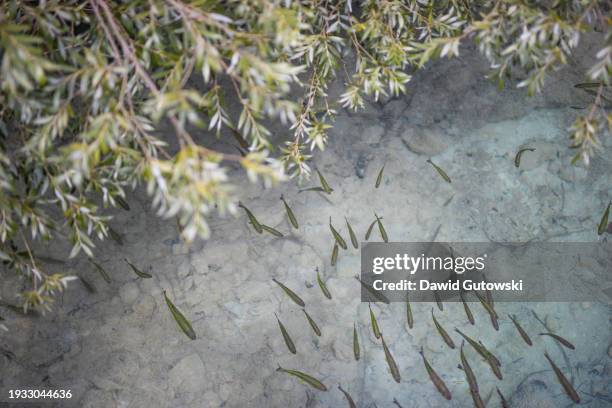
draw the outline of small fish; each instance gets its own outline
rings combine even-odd
[[[92,293],[92,294],[97,292],[94,286],[84,278],[81,276],[79,276],[79,278],[84,287],[86,288],[88,292]],[[1,318],[0,320],[2,320]]]
[[[163,293],[166,303],[173,317],[177,323],[180,329],[192,340],[196,340],[196,334],[190,322],[184,315],[172,302],[168,297],[164,289]]]
[[[494,308],[494,300],[491,292],[489,289],[485,288],[485,298],[487,302],[491,307],[492,308]],[[483,275],[483,281],[486,283],[488,283],[487,279]]]
[[[299,190],[298,193],[306,192],[311,191],[321,192],[325,192],[327,191],[323,188],[318,186],[317,187],[313,187]]]
[[[279,365],[276,371],[283,372],[287,374],[291,375],[303,381],[312,387],[318,390],[323,391],[327,391],[327,388],[322,382],[311,376],[302,372],[295,370],[284,369]]]
[[[441,395],[445,397],[447,400],[451,400],[452,398],[451,394],[445,384],[443,380],[439,377],[435,371],[431,366],[424,355],[423,347],[421,347],[420,353],[427,372],[432,382]]]
[[[325,283],[326,282],[323,282],[320,276],[318,268],[317,269],[317,281],[319,286],[325,297],[326,297],[331,300],[332,298],[332,296],[327,287]]]
[[[240,202],[238,202],[238,207],[242,208],[246,213],[252,226],[253,226],[257,233],[261,234],[263,232],[263,228],[262,226],[252,212]]]
[[[612,206],[612,202],[611,200],[606,208],[606,209],[603,214],[599,224],[598,227],[598,235],[602,235],[607,229],[610,210],[611,204]]]
[[[541,333],[538,335],[543,336],[549,336],[551,337],[560,343],[567,348],[573,350],[575,349],[575,346],[571,343],[562,337],[552,333]]]
[[[407,296],[406,303],[406,309],[407,323],[409,328],[412,329],[414,324],[413,315],[410,303],[408,298]]]
[[[365,289],[377,299],[382,302],[386,304],[390,304],[390,302],[388,298],[381,293],[373,289],[373,288],[366,284],[356,275],[355,277],[360,283],[364,289]]]
[[[382,181],[383,174],[385,166],[383,165],[381,169],[378,174],[375,184],[375,188],[378,188],[380,185]]]
[[[434,167],[434,168],[438,173],[446,182],[451,183],[451,179],[443,169],[435,164],[429,159],[426,161]]]
[[[400,383],[401,379],[401,378],[398,367],[391,353],[386,344],[383,336],[380,332],[380,337],[382,341],[383,348],[385,355],[386,360],[393,378],[397,383]]]
[[[276,314],[275,312],[274,314],[276,318],[284,340],[287,347],[292,354],[296,354],[297,351],[294,343],[287,331],[285,327],[280,320]]]
[[[239,144],[242,149],[247,150],[249,149],[249,144],[238,130],[231,126],[230,127],[231,133],[232,135],[236,140]]]
[[[355,249],[358,249],[359,245],[357,238],[347,218],[345,216],[346,223],[350,238],[352,244]]]
[[[138,277],[148,279],[153,277],[153,276],[147,273],[140,270],[134,265],[131,263],[125,258],[124,257],[125,262],[129,265],[132,270]]]
[[[331,231],[334,238],[340,247],[345,250],[347,249],[347,245],[346,243],[340,234],[336,231],[331,222],[331,216],[329,219],[329,227]]]
[[[505,398],[497,386],[496,389],[497,393],[500,398],[501,402],[501,407],[504,408],[509,408],[509,406]]]
[[[338,385],[338,389],[342,392],[347,400],[348,404],[349,404],[349,408],[356,408],[356,405],[354,401],[348,392],[344,390],[341,386],[342,385]]]
[[[329,185],[323,176],[317,168],[316,171],[318,175],[321,186],[323,189],[325,193],[330,194],[334,191],[333,190]]]
[[[339,249],[337,242],[334,242],[334,245],[332,250],[331,259],[331,266],[335,266],[337,262],[338,255]]]
[[[516,168],[519,168],[520,166],[521,156],[522,158],[523,153],[527,151],[532,152],[536,150],[537,149],[533,148],[525,147],[527,148],[522,148],[516,153],[514,161],[514,164]]]
[[[431,312],[432,318],[436,328],[441,336],[445,342],[451,349],[455,349],[455,345],[452,339],[444,329],[439,323],[435,317],[433,308],[432,307]]]
[[[378,221],[378,219],[375,219],[370,225],[366,233],[365,238],[366,242],[368,240],[370,236],[374,226]],[[382,220],[382,217],[381,218]]]
[[[305,309],[302,309],[311,327],[317,336],[320,337],[321,335],[321,331],[316,323],[310,316],[306,311]]]
[[[394,396],[393,403],[399,408],[403,408],[396,398]]]
[[[301,307],[305,307],[305,302],[294,292],[283,284],[278,281],[274,278],[272,280],[279,286],[283,289],[286,294],[297,304]]]
[[[452,201],[453,200],[455,195],[453,194],[451,197],[444,202],[443,207],[447,207]]]
[[[463,340],[460,349],[461,366],[466,376],[466,379],[469,385],[470,390],[474,403],[477,408],[484,408],[484,404],[479,394],[479,389],[476,378],[464,354],[463,350],[464,344]]]
[[[459,334],[487,361],[493,362],[493,364],[499,367],[501,364],[497,358],[488,350],[480,343],[474,340],[465,334],[461,331],[455,327],[455,331]]]
[[[123,199],[123,197],[117,195],[117,196],[114,197],[114,199],[124,210],[129,211],[130,211],[130,207],[128,203]]]
[[[507,315],[511,320],[524,341],[530,346],[532,346],[532,342],[530,338],[523,328],[521,326],[516,319],[516,316],[511,315]]]
[[[287,214],[288,219],[293,227],[296,229],[300,228],[297,220],[292,210],[286,201],[283,195],[281,195],[280,199],[283,203]]]
[[[444,309],[443,304],[438,291],[434,289],[433,293],[436,304],[440,311],[443,311]]]
[[[353,342],[353,347],[354,357],[356,361],[359,361],[360,357],[360,348],[358,334],[356,327],[356,325],[354,322]]]
[[[378,339],[380,339],[381,335],[377,320],[373,311],[372,310],[370,304],[369,306],[368,304],[371,321],[372,328],[374,336]]]
[[[275,236],[280,238],[283,237],[283,234],[277,230],[264,224],[260,224],[261,228],[267,232]]]
[[[111,284],[111,279],[110,277],[104,269],[100,265],[89,258],[89,262],[93,265],[107,283]]]
[[[376,219],[378,226],[380,234],[382,238],[385,243],[388,243],[388,236],[381,221],[383,219],[375,214]]]
[[[466,315],[470,323],[470,324],[475,325],[475,320],[473,315],[466,301],[462,290],[461,292],[460,290],[459,295],[463,304]]]
[[[476,291],[472,291],[475,293],[479,300],[482,305],[489,314],[491,319],[492,324],[495,330],[498,331],[499,329],[498,319],[498,315],[497,314],[493,308],[486,300],[481,294]]]
[[[477,297],[482,305],[489,314],[498,317],[496,312],[489,302],[479,292],[474,290],[473,292]]]
[[[558,379],[568,396],[576,403],[580,403],[580,398],[574,388],[562,372],[551,359],[545,351],[544,355],[549,362],[555,373]]]
[[[122,246],[123,244],[123,239],[121,235],[112,228],[109,226],[107,226],[109,235],[118,245]]]
[[[597,88],[603,84],[596,82],[586,82],[584,83],[579,83],[574,85],[574,87],[580,89],[593,88]]]

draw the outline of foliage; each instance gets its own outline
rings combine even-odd
[[[324,149],[338,106],[351,109],[363,108],[365,100],[399,95],[405,92],[413,72],[434,58],[458,56],[461,44],[474,40],[491,64],[491,74],[501,85],[513,75],[523,78],[518,84],[534,94],[542,89],[547,73],[567,63],[584,32],[599,31],[602,41],[596,64],[584,76],[596,84],[595,99],[587,115],[579,116],[571,130],[574,148],[585,162],[599,146],[598,137],[612,122],[604,109],[604,88],[609,86],[612,63],[612,38],[608,2],[591,0],[518,1],[322,0],[124,0],[51,0],[43,1],[7,0],[0,4],[0,257],[24,279],[23,307],[48,307],[54,291],[63,289],[67,278],[45,273],[31,247],[40,240],[69,239],[73,248],[70,256],[94,256],[94,241],[109,236],[107,208],[123,203],[126,189],[144,184],[161,217],[176,217],[187,241],[210,235],[206,217],[214,210],[235,212],[235,200],[227,170],[228,162],[240,163],[250,179],[272,184],[290,177],[308,177],[311,152]],[[245,155],[216,151],[199,143],[191,133],[197,127],[216,135],[231,134]],[[290,136],[278,146],[271,142],[270,122],[279,120],[288,127]],[[328,100],[327,89],[333,80],[345,81],[347,87],[338,101]],[[232,118],[227,105],[240,105],[240,114]],[[157,132],[159,123],[167,123],[172,132]],[[202,80],[204,86],[193,86],[191,78]]]

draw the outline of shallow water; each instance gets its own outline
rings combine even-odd
[[[244,216],[211,219],[213,239],[186,247],[178,240],[175,222],[158,220],[141,191],[129,197],[131,212],[117,211],[113,227],[125,236],[123,247],[111,241],[100,246],[100,261],[114,279],[108,286],[84,260],[69,261],[67,273],[82,273],[98,288],[93,296],[76,282],[63,296],[54,313],[35,322],[9,315],[10,334],[2,334],[0,346],[13,355],[0,358],[0,388],[72,388],[75,399],[57,406],[102,407],[328,407],[347,406],[338,384],[350,393],[360,407],[391,407],[395,397],[403,407],[472,406],[463,372],[457,368],[460,353],[445,346],[430,320],[431,303],[413,304],[415,328],[407,329],[404,304],[372,306],[403,380],[397,385],[389,374],[382,349],[370,330],[368,305],[360,303],[359,285],[353,277],[361,269],[358,250],[341,251],[335,268],[329,264],[333,242],[328,227],[329,216],[347,238],[343,218],[347,216],[360,239],[376,213],[382,216],[391,241],[429,241],[441,224],[436,241],[517,241],[538,240],[594,242],[598,220],[611,196],[611,149],[604,150],[589,167],[571,167],[566,130],[576,113],[569,107],[585,97],[570,86],[581,80],[573,66],[550,77],[545,95],[529,98],[516,89],[500,92],[483,78],[487,65],[470,49],[457,60],[441,61],[416,75],[408,96],[370,105],[363,112],[340,112],[327,151],[317,154],[314,162],[334,188],[333,194],[301,193],[293,182],[264,191],[244,180],[237,193],[261,221],[290,235],[280,239],[254,233]],[[542,353],[546,350],[577,387],[585,406],[609,406],[612,401],[610,303],[514,303],[496,303],[501,329],[495,332],[483,307],[471,303],[477,326],[470,326],[460,303],[448,303],[435,316],[459,345],[454,326],[479,339],[502,360],[503,381],[498,381],[471,347],[464,350],[478,378],[483,399],[490,399],[489,406],[499,406],[496,385],[515,407],[555,407],[571,405]],[[192,342],[180,333],[161,296],[164,289],[192,321],[198,338]],[[270,279],[276,278],[300,294],[324,335],[315,337],[300,310]],[[454,398],[447,403],[432,386],[417,350],[422,346],[430,363],[447,385]],[[277,365],[306,372],[322,380],[330,390],[321,393],[276,370]],[[536,336],[545,329],[533,316],[532,310],[577,347],[575,351],[563,350],[551,340]],[[273,312],[279,313],[299,352],[291,356],[282,340]],[[289,227],[279,196],[283,193],[301,223],[298,232]],[[153,279],[136,279],[123,261],[124,256],[154,275]],[[528,348],[506,315],[514,313],[535,344]],[[334,298],[326,300],[317,286],[315,268],[319,268]],[[513,157],[519,147],[528,144],[537,150],[524,155],[520,169],[514,168]],[[353,359],[352,330],[355,321],[359,329],[361,360]],[[430,157],[452,177],[452,184],[445,183],[425,160]],[[374,181],[383,163],[386,167],[381,188],[374,189]],[[5,282],[2,294],[12,289]]]

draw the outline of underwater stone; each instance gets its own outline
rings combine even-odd
[[[428,156],[434,156],[442,153],[448,149],[448,138],[440,131],[436,129],[416,129],[408,128],[401,135],[402,140],[409,150],[417,154]]]
[[[197,354],[193,353],[180,360],[169,372],[169,381],[172,386],[180,392],[196,392],[201,389],[205,381],[206,376],[204,364],[201,359]]]

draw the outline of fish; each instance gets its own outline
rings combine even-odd
[[[452,349],[454,349],[455,345],[452,339],[444,329],[439,323],[435,317],[433,308],[432,307],[431,312],[432,318],[436,328],[446,344]]]
[[[485,298],[487,302],[491,307],[492,308],[494,308],[494,300],[491,292],[489,289],[485,288]],[[483,275],[483,281],[486,283],[488,283],[487,279]]]
[[[390,302],[388,298],[384,295],[373,289],[373,288],[366,284],[356,275],[355,277],[360,283],[364,289],[365,289],[377,299],[382,302],[386,304],[390,304]]]
[[[309,385],[314,388],[321,391],[328,391],[327,387],[319,380],[307,374],[300,371],[287,369],[283,368],[279,365],[276,371],[282,372],[293,376],[301,380]]]
[[[435,371],[431,366],[424,355],[423,347],[421,346],[420,354],[421,354],[426,370],[432,382],[440,394],[448,400],[452,399],[451,393],[450,393],[443,380],[439,377]]]
[[[323,282],[320,276],[318,268],[317,269],[317,282],[324,296],[331,300],[332,298],[332,296],[327,287],[325,283],[326,282]]]
[[[329,219],[329,227],[331,231],[334,238],[340,247],[345,250],[347,249],[347,245],[346,243],[340,234],[336,231],[331,222],[331,216]]]
[[[260,224],[262,229],[271,234],[277,237],[283,237],[283,234],[277,230],[271,227],[264,224]]]
[[[276,314],[275,312],[274,314],[276,318],[283,337],[285,343],[289,350],[292,354],[296,354],[297,352],[295,345],[285,327],[280,320]]]
[[[481,294],[474,290],[475,291],[473,291],[478,298],[480,302],[487,312],[489,313],[492,324],[495,330],[497,331],[499,330],[498,317],[497,313]]]
[[[440,311],[443,311],[444,309],[442,301],[439,294],[437,290],[434,290],[433,293],[436,304]]]
[[[381,335],[379,327],[374,313],[372,310],[370,304],[369,306],[368,304],[371,321],[372,328],[374,336],[378,339],[380,339]]]
[[[356,327],[356,323],[354,323],[353,340],[353,347],[354,357],[356,361],[359,361],[360,357],[360,350],[358,334]]]
[[[337,242],[334,242],[334,245],[332,250],[331,259],[331,266],[335,266],[337,262],[338,255],[339,249]]]
[[[485,406],[481,398],[479,393],[479,389],[476,378],[471,368],[468,363],[463,351],[464,343],[463,340],[460,349],[461,366],[466,376],[466,379],[469,385],[470,390],[472,397],[474,403],[476,408],[484,408]]]
[[[263,232],[263,228],[262,226],[252,212],[240,202],[238,202],[238,207],[242,208],[246,213],[252,226],[253,226],[257,233],[261,234]]]
[[[283,284],[278,281],[274,278],[271,280],[274,282],[283,289],[286,294],[297,304],[301,307],[305,307],[305,302],[294,292]]]
[[[401,378],[398,367],[391,353],[386,344],[382,333],[380,333],[380,337],[382,341],[383,349],[385,354],[385,358],[389,367],[392,376],[394,380],[400,384]]]
[[[384,164],[378,174],[375,184],[375,188],[378,188],[380,185],[382,181],[383,174],[385,166]]]
[[[382,219],[383,218],[379,217],[375,214],[376,219],[378,226],[380,234],[385,243],[388,243],[388,236],[381,221]]]
[[[114,199],[124,210],[129,211],[130,211],[130,207],[129,205],[121,196],[117,195],[118,196],[113,197]]]
[[[394,396],[393,403],[399,408],[403,408],[397,399]]]
[[[608,226],[608,222],[610,210],[611,204],[612,206],[612,201],[610,202],[609,202],[607,207],[603,214],[599,224],[598,227],[598,235],[602,235],[607,230]]]
[[[544,354],[546,358],[549,362],[555,373],[564,390],[571,400],[576,403],[580,403],[580,398],[576,391],[569,381],[565,376],[561,370],[559,369],[546,352]]]
[[[373,221],[368,228],[368,229],[366,233],[365,238],[366,242],[368,240],[370,236],[374,226],[378,221],[378,219],[377,219]]]
[[[118,245],[122,246],[123,244],[123,239],[121,235],[112,228],[109,226],[107,226],[108,233],[112,240],[113,239]]]
[[[349,408],[356,408],[356,405],[354,401],[348,392],[344,390],[341,386],[342,385],[338,385],[338,389],[342,392],[347,400],[348,404],[349,404]]]
[[[509,314],[508,316],[515,326],[520,335],[525,342],[526,343],[530,346],[532,346],[532,342],[530,338],[523,328],[521,326],[516,319],[516,316],[515,316]]]
[[[134,265],[131,263],[125,258],[124,257],[125,262],[129,265],[132,270],[138,277],[146,279],[152,278],[153,276],[147,273],[140,270]]]
[[[305,309],[302,309],[311,327],[317,336],[320,337],[321,335],[321,331],[316,323],[310,316],[306,311]]]
[[[316,187],[312,187],[304,189],[302,189],[298,190],[298,193],[306,192],[311,191],[321,192],[325,192],[327,191],[323,188],[318,186]]]
[[[552,333],[541,333],[538,335],[543,336],[549,336],[551,337],[567,348],[573,350],[575,349],[575,346],[571,343],[562,337]]]
[[[464,291],[459,291],[459,295],[463,304],[466,315],[471,325],[475,325],[475,320],[473,315],[464,297]]]
[[[287,214],[288,219],[293,227],[298,230],[299,226],[297,219],[294,214],[292,210],[286,201],[283,195],[282,196],[281,194],[280,199],[283,203]]]
[[[497,386],[496,389],[497,393],[500,398],[501,402],[501,407],[504,408],[509,408],[509,406],[505,398]]]
[[[451,183],[451,179],[443,169],[432,162],[430,158],[426,161],[434,167],[434,168],[438,173],[446,182]]]
[[[316,171],[318,175],[321,186],[323,189],[325,193],[330,194],[334,191],[333,190],[329,185],[326,180],[318,169],[316,169]]]
[[[489,302],[477,291],[473,290],[474,293],[477,297],[482,305],[489,314],[495,316],[496,318],[498,317],[496,312]]]
[[[485,347],[480,343],[474,340],[465,334],[461,331],[455,327],[455,331],[463,337],[486,361],[494,362],[492,363],[500,368],[501,364],[497,358]]]
[[[84,287],[86,288],[88,292],[93,293],[91,294],[96,293],[96,288],[89,282],[84,278],[81,276],[79,276],[79,278]],[[0,319],[0,320],[4,320],[2,319]]]
[[[358,249],[359,245],[357,238],[347,218],[345,216],[346,223],[350,238],[352,244],[355,249]]]
[[[514,161],[514,164],[516,168],[519,168],[520,166],[521,156],[522,158],[523,153],[527,151],[532,152],[536,150],[537,149],[533,148],[525,147],[526,148],[522,148],[516,153]]]
[[[583,83],[579,83],[574,85],[574,87],[579,89],[592,88],[597,88],[602,85],[602,83],[594,82],[587,82]]]
[[[190,322],[184,315],[173,303],[168,297],[164,289],[163,293],[165,301],[174,319],[177,323],[179,327],[187,337],[188,337],[192,340],[196,340],[196,334]]]
[[[88,257],[89,262],[93,265],[100,274],[105,281],[110,284],[111,283],[111,279],[110,277],[104,269],[104,268],[94,261],[89,258]]]
[[[232,135],[236,140],[239,144],[242,149],[247,150],[249,149],[249,145],[242,135],[238,130],[231,126],[229,126]]]
[[[410,303],[408,298],[407,296],[406,303],[406,309],[407,323],[409,328],[412,329],[414,324],[413,315]]]

